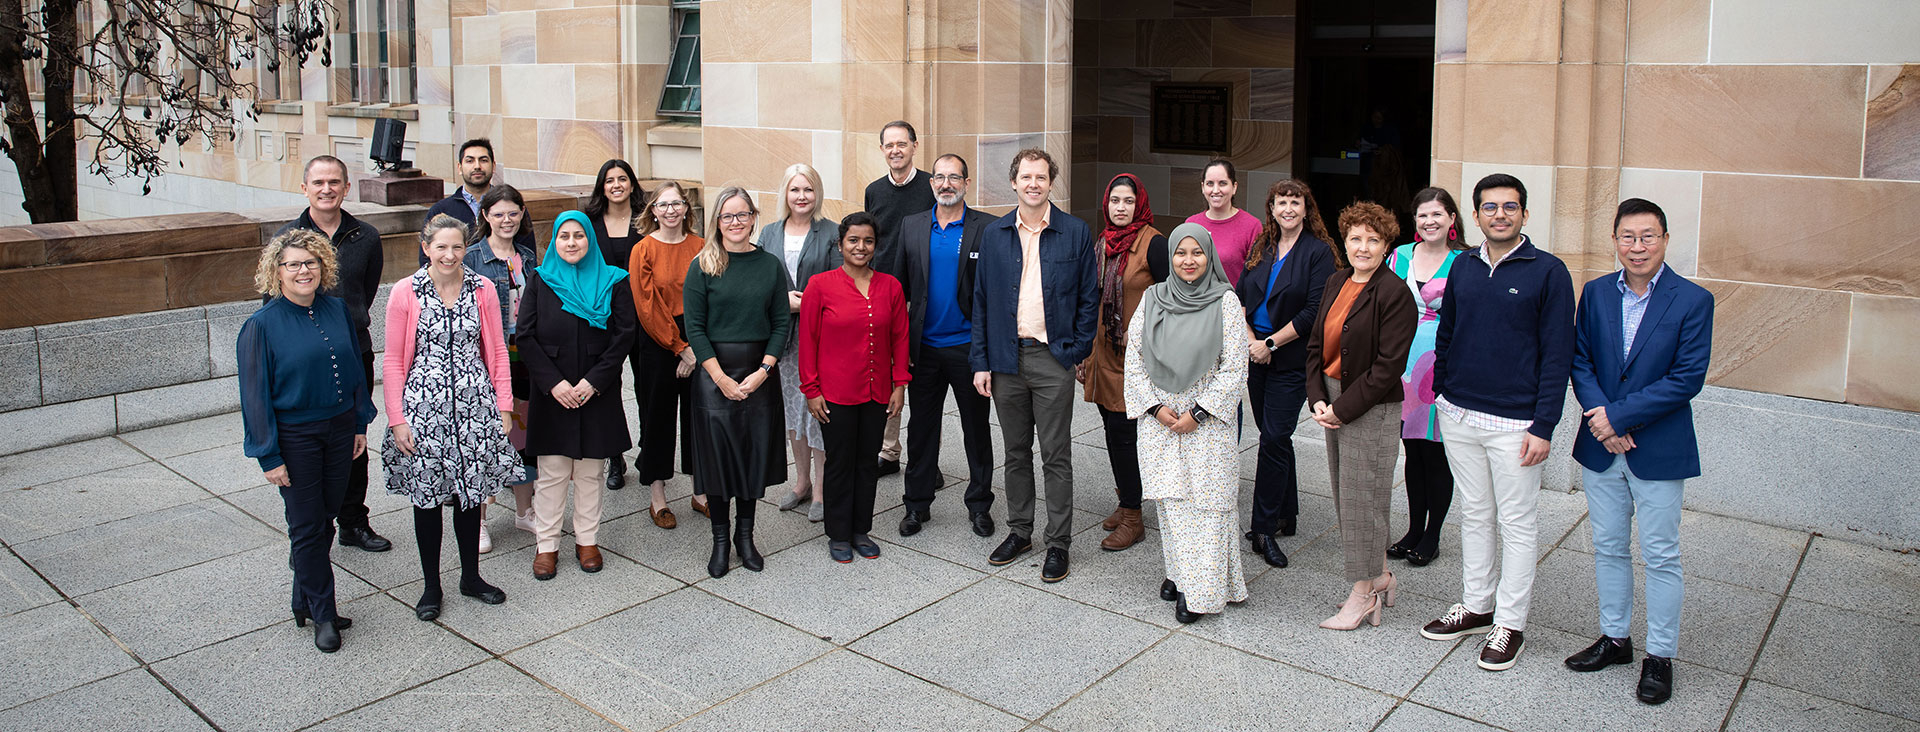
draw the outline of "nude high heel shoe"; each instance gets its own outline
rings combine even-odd
[[[1342,611],[1320,623],[1319,627],[1331,630],[1350,631],[1357,629],[1364,622],[1376,627],[1381,624],[1381,610],[1383,603],[1383,596],[1381,592],[1374,592],[1369,594],[1362,608],[1356,614],[1349,616],[1344,605]]]

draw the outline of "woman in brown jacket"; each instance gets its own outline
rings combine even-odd
[[[1098,335],[1090,356],[1082,363],[1077,376],[1085,386],[1084,401],[1096,403],[1101,414],[1119,506],[1101,525],[1112,533],[1101,542],[1102,550],[1121,551],[1140,541],[1145,534],[1141,521],[1142,487],[1137,444],[1137,420],[1127,418],[1123,381],[1127,328],[1145,289],[1166,279],[1170,270],[1165,236],[1152,226],[1153,217],[1143,185],[1135,175],[1122,173],[1109,182],[1103,204],[1102,255],[1099,265],[1100,306]]]
[[[1354,630],[1364,621],[1379,626],[1381,606],[1392,606],[1398,585],[1393,575],[1384,569],[1391,490],[1399,445],[1399,409],[1404,392],[1399,383],[1417,326],[1417,306],[1404,283],[1383,265],[1399,229],[1394,215],[1372,202],[1358,202],[1341,211],[1338,221],[1342,244],[1334,249],[1341,268],[1326,281],[1322,307],[1308,336],[1306,389],[1314,420],[1325,428],[1330,480],[1336,505],[1346,579],[1354,584],[1338,613],[1319,624],[1325,629]]]

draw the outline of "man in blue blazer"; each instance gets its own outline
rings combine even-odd
[[[1711,294],[1663,265],[1669,237],[1664,212],[1651,201],[1635,198],[1622,202],[1616,214],[1613,236],[1622,271],[1587,282],[1578,309],[1572,386],[1585,414],[1572,453],[1582,466],[1593,538],[1602,638],[1565,661],[1568,668],[1585,673],[1632,662],[1631,620],[1634,586],[1629,543],[1636,515],[1646,572],[1647,650],[1635,696],[1643,703],[1660,705],[1670,697],[1683,590],[1678,544],[1683,481],[1702,473],[1689,401],[1702,390],[1710,358],[1714,302]]]
[[[1067,577],[1072,515],[1071,419],[1075,403],[1075,367],[1090,354],[1097,322],[1097,253],[1088,224],[1054,207],[1048,200],[1059,167],[1045,151],[1029,147],[1016,153],[1010,167],[1010,182],[1019,202],[1015,211],[990,224],[981,236],[972,303],[970,361],[976,392],[991,399],[999,416],[1007,458],[1005,473],[1008,537],[989,557],[990,565],[1006,565],[1031,550],[1035,491],[1032,450],[1037,430],[1043,461],[1048,519],[1042,581],[1054,583]]]

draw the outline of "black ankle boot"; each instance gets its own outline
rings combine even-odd
[[[753,539],[754,521],[753,517],[740,517],[736,519],[733,535],[734,548],[740,557],[742,567],[748,570],[758,572],[764,569],[764,561],[762,556],[758,551]]]
[[[713,542],[712,554],[708,566],[709,575],[714,578],[723,578],[730,568],[730,541],[728,535],[728,525],[723,522],[714,522],[712,526]]]
[[[1288,558],[1280,548],[1273,535],[1269,534],[1248,534],[1253,552],[1261,556],[1266,563],[1275,568],[1284,568],[1288,566],[1289,562]]]

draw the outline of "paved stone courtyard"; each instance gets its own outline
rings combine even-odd
[[[1244,554],[1252,599],[1186,627],[1155,594],[1163,574],[1157,531],[1128,552],[1100,552],[1098,522],[1114,503],[1097,414],[1084,403],[1076,414],[1077,529],[1072,576],[1053,586],[1039,582],[1038,554],[996,570],[984,558],[999,539],[973,536],[955,490],[943,491],[922,534],[899,538],[901,476],[882,479],[875,528],[884,556],[843,566],[828,559],[820,526],[764,506],[758,534],[768,570],[706,577],[707,527],[687,506],[685,478],[669,484],[681,528],[666,532],[651,525],[641,488],[609,494],[601,536],[607,570],[583,575],[564,546],[558,578],[539,584],[530,577],[531,536],[512,528],[510,508],[496,505],[488,519],[496,544],[482,571],[510,597],[493,607],[453,594],[438,622],[418,623],[410,612],[421,582],[406,502],[373,489],[374,526],[397,545],[384,555],[334,548],[341,612],[356,621],[340,654],[320,655],[286,612],[289,581],[281,500],[241,451],[237,413],[0,458],[0,707],[0,730],[601,730],[1107,730],[1174,729],[1534,730],[1635,729],[1920,730],[1920,558],[1907,554],[1690,511],[1682,524],[1687,593],[1674,700],[1654,709],[1631,699],[1638,665],[1578,676],[1559,662],[1596,636],[1590,540],[1580,493],[1542,492],[1540,560],[1526,650],[1515,669],[1495,675],[1474,667],[1478,638],[1438,644],[1415,632],[1459,597],[1458,542],[1451,526],[1439,560],[1424,569],[1393,562],[1404,592],[1381,626],[1343,634],[1315,627],[1345,593],[1318,429],[1301,429],[1301,535],[1281,540],[1294,564],[1278,571]],[[951,482],[965,471],[952,415],[941,466]],[[449,530],[443,558],[450,590],[458,570]]]

